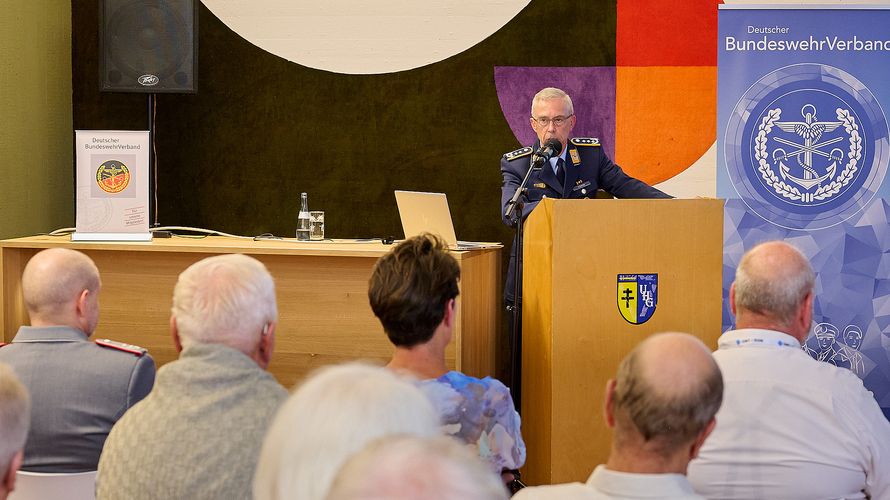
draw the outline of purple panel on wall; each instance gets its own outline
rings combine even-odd
[[[529,123],[531,100],[538,91],[546,87],[556,87],[562,89],[571,96],[577,120],[572,136],[582,136],[599,137],[609,157],[614,157],[616,72],[614,67],[495,67],[494,74],[497,93],[502,111],[515,136],[521,145],[531,145],[536,137]]]

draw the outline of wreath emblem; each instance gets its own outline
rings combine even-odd
[[[765,184],[773,190],[776,195],[789,200],[807,204],[828,200],[842,191],[854,178],[862,158],[862,140],[856,119],[848,109],[838,108],[834,111],[838,121],[817,121],[815,105],[807,104],[800,110],[805,121],[781,121],[782,108],[769,109],[759,124],[754,141],[754,155],[757,165],[757,170]],[[801,139],[802,143],[770,136],[775,126],[786,132],[793,133]],[[822,140],[823,135],[842,127],[848,136]],[[822,149],[846,139],[849,145],[846,153],[837,147],[826,152]],[[770,138],[781,145],[770,152],[768,148]],[[830,162],[821,169],[816,164],[816,157],[824,158],[823,162]],[[846,161],[842,170],[838,173],[838,162],[843,161],[846,155]],[[801,170],[802,176],[794,175]],[[783,146],[792,148],[787,151]],[[797,165],[792,167],[789,163]]]

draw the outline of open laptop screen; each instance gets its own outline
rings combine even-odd
[[[424,232],[434,233],[442,237],[451,248],[458,248],[458,243],[445,193],[437,193],[417,192],[396,190],[395,194],[405,238],[410,238]]]

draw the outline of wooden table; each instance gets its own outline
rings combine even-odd
[[[150,243],[71,242],[68,237],[39,236],[0,241],[0,318],[4,341],[8,342],[28,319],[21,292],[21,274],[29,258],[44,248],[63,247],[81,250],[93,259],[100,270],[103,286],[100,296],[101,316],[94,338],[109,338],[146,347],[159,366],[177,358],[169,332],[169,319],[173,288],[178,275],[192,263],[209,256],[228,253],[244,253],[259,259],[267,266],[276,282],[279,316],[275,350],[270,370],[284,386],[290,387],[311,370],[322,365],[357,359],[383,363],[390,358],[392,347],[370,307],[367,296],[368,281],[374,262],[392,247],[378,242],[331,241],[311,242],[242,239],[221,237],[156,239]],[[462,269],[456,324],[452,341],[446,352],[448,367],[476,376],[494,375],[495,370],[495,336],[499,333],[500,291],[500,247],[452,252]]]

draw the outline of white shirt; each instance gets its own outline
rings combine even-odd
[[[575,483],[547,486],[530,487],[521,490],[512,498],[516,500],[555,499],[577,500],[636,499],[689,500],[705,500],[700,496],[695,494],[686,477],[680,474],[640,474],[610,471],[604,465],[600,465],[594,471],[586,483]]]
[[[802,350],[798,341],[789,335],[769,330],[744,329],[725,333],[719,340],[719,348],[714,357],[722,372],[725,386],[723,403],[718,413],[716,429],[705,442],[698,458],[690,463],[688,476],[696,491],[709,498],[814,499],[830,498],[865,499],[864,490],[874,499],[890,499],[890,425],[871,393],[865,389],[860,379],[850,371],[811,358]]]

